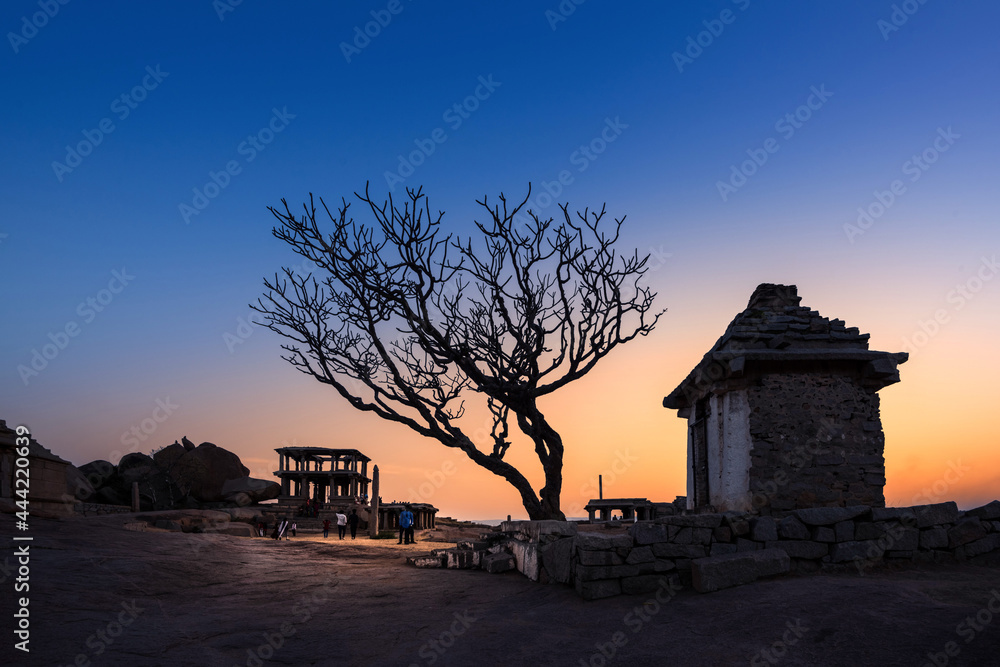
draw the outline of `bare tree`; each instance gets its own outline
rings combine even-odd
[[[503,194],[492,208],[485,197],[477,203],[486,211],[486,222],[474,222],[484,240],[463,240],[442,230],[443,211],[434,216],[421,189],[409,190],[401,209],[392,198],[377,204],[368,193],[354,195],[369,207],[377,225],[355,223],[345,199],[334,213],[319,199],[326,217],[321,230],[312,194],[297,218],[282,199],[283,210],[268,208],[281,224],[271,232],[317,266],[322,276],[301,276],[288,269],[264,283],[268,291],[253,308],[264,315],[264,325],[290,340],[283,358],[303,372],[332,387],[355,408],[401,424],[465,453],[474,462],[507,480],[519,492],[530,519],[563,519],[560,503],[564,442],[539,408],[539,400],[584,375],[617,346],[651,331],[663,311],[652,311],[655,294],[640,285],[649,257],[618,255],[614,248],[625,218],[604,222],[605,209],[572,213],[562,204],[560,220],[543,219],[527,208],[530,186],[526,198],[510,210]],[[525,476],[507,461],[511,419],[531,443],[544,471],[544,484],[537,494]],[[482,451],[464,429],[465,397],[479,394],[493,422],[489,440]]]

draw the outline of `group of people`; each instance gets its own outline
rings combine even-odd
[[[349,515],[338,509],[335,516],[339,539],[345,539],[347,529],[350,528],[351,539],[356,539],[357,531],[361,518],[357,513],[357,509],[352,509]],[[415,521],[410,505],[405,505],[399,517],[399,544],[415,544],[414,527]],[[276,521],[270,537],[277,540],[289,538],[289,532],[292,537],[296,536],[297,525],[295,521],[285,518]],[[314,506],[308,501],[300,510],[300,515],[312,516],[317,514],[308,514],[309,510],[318,512],[318,502]],[[267,536],[268,525],[266,520],[260,520],[257,525],[257,532],[260,537]],[[328,538],[332,523],[330,519],[323,519],[323,537]]]
[[[296,537],[297,525],[294,520],[289,521],[286,517],[275,522],[274,528],[270,536],[275,540],[279,540],[283,538],[287,540],[290,533],[292,537]],[[266,520],[260,520],[257,525],[257,529],[259,537],[265,537],[267,534],[267,529],[268,525]]]
[[[314,518],[318,516],[321,504],[318,499],[309,499],[298,509],[298,515],[303,517]]]
[[[356,539],[357,530],[360,520],[356,509],[352,509],[350,515],[345,515],[342,511],[338,510],[336,516],[339,539],[344,540],[347,528],[349,525],[352,539]],[[330,519],[325,519],[323,523],[323,531],[324,539],[328,537],[331,524]]]

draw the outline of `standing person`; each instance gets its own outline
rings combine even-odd
[[[343,540],[345,536],[347,523],[347,517],[339,508],[336,514],[337,523],[338,527],[339,539]]]
[[[291,536],[294,537],[296,536],[297,523],[293,520],[290,526]]]
[[[357,509],[352,509],[352,514],[347,518],[350,529],[352,540],[355,539],[360,518],[357,514]]]
[[[401,513],[399,519],[400,532],[399,541],[400,544],[410,544],[415,542],[413,531],[413,526],[414,518],[408,503]]]
[[[328,538],[330,527],[331,524],[329,519],[324,519],[323,524],[323,534],[324,538]]]

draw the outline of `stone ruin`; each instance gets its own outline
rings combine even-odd
[[[748,511],[765,514],[810,507],[865,505],[875,507],[885,506],[883,487],[885,483],[884,444],[877,391],[900,380],[897,366],[907,360],[908,354],[868,350],[869,335],[836,319],[831,320],[802,305],[795,285],[760,284],[753,293],[745,310],[735,316],[721,337],[683,381],[662,402],[688,421],[687,501],[689,510]]]
[[[954,502],[898,508],[885,508],[884,444],[877,391],[900,380],[897,368],[909,355],[868,350],[868,335],[801,305],[795,286],[761,284],[718,341],[663,404],[688,420],[688,492],[684,514],[634,517],[635,522],[605,522],[603,527],[558,521],[508,521],[477,539],[408,559],[415,566],[502,572],[515,569],[535,582],[571,584],[582,598],[595,599],[622,594],[671,594],[685,585],[705,593],[788,572],[859,571],[889,563],[973,563],[1000,566],[1000,500],[962,512]],[[590,508],[603,511],[623,498]]]

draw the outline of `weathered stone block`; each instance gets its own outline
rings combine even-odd
[[[727,522],[734,536],[744,536],[749,534],[750,530],[750,523],[746,519],[740,518],[733,518],[727,517]]]
[[[723,515],[717,514],[698,514],[696,515],[680,515],[657,518],[655,522],[669,525],[708,528],[715,528],[722,524]]]
[[[737,552],[755,551],[763,548],[763,545],[748,539],[738,538],[736,544],[737,548]]]
[[[871,522],[859,522],[855,524],[854,532],[855,536],[854,539],[861,541],[868,540],[879,539],[886,532],[880,527]]]
[[[761,577],[787,573],[790,569],[790,558],[785,552],[777,549],[764,549],[756,551],[696,559],[692,563],[692,582],[695,590],[704,593],[750,583]]]
[[[577,526],[574,522],[551,520],[542,520],[538,521],[503,521],[499,530],[520,535],[527,541],[539,541],[540,537],[548,535],[563,536],[571,536],[577,534]]]
[[[639,574],[638,566],[634,565],[596,566],[590,566],[578,565],[576,569],[575,578],[579,581],[595,581],[605,579],[615,579],[627,576],[635,576]]]
[[[857,560],[871,560],[880,559],[884,552],[883,548],[875,541],[853,541],[834,544],[830,553],[831,561],[835,563],[842,563]]]
[[[946,548],[948,545],[948,532],[946,528],[939,526],[920,530],[919,543],[919,548],[925,550]]]
[[[777,528],[780,539],[787,539],[798,540],[809,539],[810,535],[809,529],[800,521],[793,516],[789,515],[778,521]]]
[[[542,562],[542,566],[552,582],[569,584],[572,580],[572,559],[574,552],[574,538],[562,538],[541,547],[540,551]],[[584,552],[591,554],[605,553],[611,556],[618,557],[612,552]]]
[[[813,526],[827,526],[868,514],[872,508],[862,505],[847,507],[820,507],[800,509],[795,511],[795,516],[805,524]]]
[[[804,540],[779,540],[766,543],[766,548],[771,549],[779,549],[783,551],[793,558],[804,559],[818,559],[827,555],[829,551],[828,544]]]
[[[1000,520],[1000,500],[994,500],[989,503],[980,507],[968,510],[964,514],[965,517],[975,517],[985,521]]]
[[[882,521],[899,520],[904,520],[915,521],[915,515],[913,509],[909,508],[883,507],[872,507],[872,521],[878,522]]]
[[[715,542],[710,546],[709,555],[712,556],[724,555],[728,554],[737,553],[738,549],[736,544]]]
[[[963,546],[966,558],[971,558],[1000,549],[1000,533],[993,533],[981,539]]]
[[[880,539],[878,543],[884,546],[886,549],[916,551],[919,547],[919,531],[917,528],[900,526],[890,531],[888,535]]]
[[[622,593],[621,584],[618,579],[595,581],[582,581],[578,578],[575,582],[575,587],[578,594],[585,600],[594,600],[619,595]]]
[[[668,529],[667,525],[644,522],[637,523],[630,527],[629,531],[636,545],[647,545],[659,542],[669,542]]]
[[[755,518],[751,523],[751,537],[754,541],[763,542],[777,540],[778,536],[777,529],[777,522],[771,517],[765,516]]]
[[[716,542],[727,543],[732,541],[733,536],[731,528],[727,526],[720,526],[712,530],[712,539]]]
[[[577,549],[594,550],[611,550],[620,547],[629,547],[633,546],[633,537],[630,535],[607,535],[603,534],[582,532],[577,534],[575,538]]]
[[[825,527],[815,527],[812,532],[812,536],[814,541],[830,543],[836,542],[836,535],[833,528]]]
[[[845,542],[854,540],[854,521],[843,521],[834,525],[835,538],[837,542]]]
[[[948,544],[949,548],[954,548],[981,539],[987,535],[987,531],[981,522],[979,518],[975,517],[960,519],[957,524],[948,530]]]
[[[626,564],[636,564],[650,562],[656,560],[651,546],[640,546],[632,549],[625,561]]]
[[[436,556],[412,556],[407,558],[407,563],[416,567],[423,568],[441,568],[443,565],[443,558]]]
[[[713,530],[717,529],[695,527],[691,529],[692,531],[692,544],[697,544],[708,545],[712,542]]]
[[[581,550],[577,553],[580,565],[619,565],[624,564],[624,560],[614,551],[601,551]]]
[[[660,543],[652,545],[654,555],[659,558],[700,558],[706,556],[706,547],[701,545],[691,545]]]
[[[690,527],[682,527],[673,539],[672,542],[678,544],[689,545],[694,543],[693,536],[693,529]]]
[[[512,553],[513,553],[518,571],[533,581],[538,581],[540,568],[537,544],[530,542],[524,542],[516,540],[512,540],[509,544]]]
[[[952,501],[942,503],[917,506],[911,508],[916,516],[917,526],[921,528],[950,523],[955,523],[958,519],[958,511],[957,504]]]
[[[477,566],[474,560],[474,552],[470,550],[453,549],[446,552],[445,557],[445,567],[449,569],[472,569]],[[537,580],[537,573],[535,578]]]
[[[493,553],[483,556],[481,563],[481,568],[488,573],[500,573],[512,570],[516,568],[516,561],[512,554],[505,553]],[[568,583],[567,581],[561,583]]]

